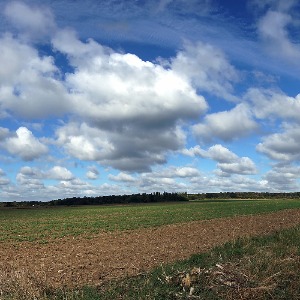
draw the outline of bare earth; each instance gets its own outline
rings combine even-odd
[[[250,236],[268,234],[278,230],[291,227],[300,224],[300,210],[286,210],[274,213],[252,216],[241,216],[230,218],[218,219],[171,225],[155,228],[143,229],[121,232],[101,233],[91,239],[86,239],[82,237],[60,239],[44,244],[26,242],[22,243],[0,243],[0,272],[22,272],[43,281],[47,286],[56,287],[66,286],[71,287],[86,285],[99,285],[105,281],[115,278],[136,274],[147,271],[160,264],[186,258],[193,254],[206,251],[215,246],[242,236]]]

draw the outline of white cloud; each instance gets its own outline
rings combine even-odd
[[[298,191],[300,186],[298,179],[300,178],[300,169],[298,166],[294,166],[289,164],[285,165],[282,165],[278,164],[273,167],[272,170],[266,173],[263,178],[267,181],[268,186],[274,190],[279,191]]]
[[[277,8],[268,10],[266,14],[259,20],[258,25],[258,31],[269,53],[279,58],[284,59],[290,63],[296,64],[299,66],[298,62],[300,57],[300,44],[295,42],[290,38],[290,34],[289,29],[295,25],[299,25],[297,21],[296,23],[293,19],[291,7],[294,5],[295,1],[287,1],[287,7],[279,6]],[[279,2],[283,4],[283,1]]]
[[[91,180],[96,180],[99,176],[99,172],[96,166],[89,166],[88,169],[87,174],[86,172],[86,177]]]
[[[258,129],[258,124],[254,120],[251,113],[250,109],[247,105],[243,104],[239,104],[231,110],[227,111],[224,111],[206,115],[203,123],[200,123],[193,126],[193,132],[196,137],[200,140],[208,141],[216,139],[220,139],[226,141],[231,141],[238,138],[245,136],[253,132]]]
[[[55,166],[48,170],[42,170],[38,168],[28,167],[30,166],[26,166],[21,168],[19,174],[22,175],[21,177],[31,178],[44,180],[45,179],[52,179],[57,180],[68,181],[74,179],[74,175],[67,169],[65,167],[59,166]]]
[[[246,157],[239,157],[234,153],[227,148],[219,144],[217,144],[209,148],[207,151],[206,151],[197,146],[191,149],[183,151],[182,153],[191,156],[198,156],[204,158],[208,158],[213,160],[217,162],[217,170],[215,170],[215,174],[219,176],[228,176],[232,174],[251,175],[257,173],[257,169],[254,162],[250,158]]]
[[[105,165],[112,166],[120,170],[131,171],[135,170],[140,171],[148,170],[151,165],[164,163],[167,151],[176,150],[184,145],[185,136],[182,130],[178,127],[174,128],[170,127],[163,130],[158,128],[145,130],[136,126],[131,128],[129,124],[125,128],[115,132],[103,130],[89,126],[85,123],[79,124],[71,123],[62,127],[57,130],[57,144],[65,149],[67,153],[77,158],[88,161],[98,161]]]
[[[300,138],[300,128],[298,124],[289,124],[285,123],[283,126],[283,132],[279,133],[275,133],[270,135],[263,138],[263,142],[257,145],[257,151],[266,154],[269,158],[280,161],[300,161],[300,146],[299,142]]]
[[[205,157],[206,153],[206,151],[202,149],[200,149],[202,148],[198,145],[195,146],[188,149],[184,149],[179,152],[182,153],[184,155],[192,157],[198,156],[203,157]]]
[[[183,178],[199,176],[200,174],[199,170],[195,168],[191,167],[180,167],[175,169],[175,174],[173,174],[177,177],[179,177]]]
[[[9,185],[10,184],[10,180],[6,178],[2,177],[0,177],[0,186],[3,186],[1,187]]]
[[[122,172],[118,173],[120,174],[115,175],[109,174],[108,178],[113,181],[124,182],[133,182],[137,180],[132,176],[126,173]]]
[[[59,166],[55,166],[48,171],[46,173],[47,178],[52,179],[58,180],[62,180],[66,181],[70,180],[74,178],[73,174],[67,169],[64,167]]]
[[[229,174],[231,174],[252,175],[257,173],[257,169],[254,163],[250,158],[246,157],[240,157],[242,158],[238,158],[235,162],[225,163],[218,163],[217,165],[220,170],[224,173]]]
[[[246,157],[239,157],[228,149],[220,145],[214,145],[208,149],[207,153],[208,157],[218,162],[217,165],[218,169],[216,173],[222,176],[228,174],[234,174],[249,175],[257,173],[257,169],[254,163],[250,158]]]
[[[56,133],[57,137],[58,137],[57,142],[59,146],[63,146],[69,154],[77,158],[88,161],[99,160],[114,151],[114,146],[110,142],[106,136],[105,132],[100,130],[96,128],[89,127],[86,123],[79,124],[75,123],[71,123],[59,128]]]
[[[184,50],[179,52],[176,57],[172,60],[171,67],[181,75],[186,77],[186,79],[191,81],[194,86],[201,91],[208,92],[212,94],[225,99],[226,100],[237,100],[233,95],[233,83],[235,83],[239,80],[239,76],[238,72],[227,60],[223,52],[211,45],[199,42],[195,45],[188,43],[185,46]]]
[[[39,56],[38,51],[27,44],[23,43],[9,35],[5,35],[0,40],[0,63],[2,67],[0,70],[0,104],[3,110],[10,114],[29,119],[34,118],[43,118],[51,116],[60,116],[70,109],[67,92],[62,83],[57,77],[59,70],[55,65],[52,57],[48,56]]]
[[[7,137],[2,143],[2,147],[6,149],[9,153],[20,157],[26,161],[31,161],[40,157],[48,153],[48,147],[43,144],[38,140],[40,139],[35,138],[31,131],[24,127],[20,127],[16,132],[16,136],[11,137]]]
[[[3,188],[4,186],[8,186],[10,184],[10,180],[4,176],[6,176],[6,175],[4,171],[0,168],[0,187]]]
[[[245,95],[245,99],[251,103],[252,111],[255,116],[260,119],[274,118],[289,119],[287,120],[293,119],[300,122],[300,94],[295,97],[290,97],[286,95],[282,92],[270,89],[266,89],[250,88]]]
[[[55,30],[56,25],[55,24],[54,18],[51,12],[48,8],[44,7],[43,8],[30,6],[18,1],[10,1],[4,9],[4,13],[8,20],[23,34],[25,38],[29,38],[33,39],[42,38],[48,35]]]
[[[154,175],[159,178],[186,178],[195,177],[200,175],[200,171],[196,168],[194,167],[186,166],[176,167],[172,166],[152,173],[152,175]]]
[[[205,156],[210,158],[221,163],[232,163],[238,160],[238,156],[232,152],[228,149],[219,144],[216,144],[208,149],[207,153]]]
[[[142,171],[149,170],[151,165],[164,163],[167,151],[175,151],[181,148],[185,142],[185,133],[181,127],[185,122],[198,117],[208,108],[205,99],[199,95],[188,79],[172,68],[167,69],[158,63],[144,61],[135,55],[118,53],[91,40],[84,43],[77,38],[74,32],[65,30],[58,32],[53,41],[54,47],[68,56],[71,64],[75,69],[74,73],[66,75],[66,84],[70,92],[73,114],[85,121],[80,124],[70,123],[57,130],[58,143],[65,148],[68,153],[80,159],[99,162],[124,171]]]
[[[84,44],[76,38],[73,33],[63,32],[53,40],[54,46],[59,50],[69,55],[71,62],[76,69],[75,73],[66,75],[66,82],[72,93],[72,100],[75,113],[100,126],[119,127],[129,122],[133,122],[140,126],[149,126],[155,122],[157,126],[172,125],[180,119],[184,120],[197,117],[205,111],[207,106],[203,97],[198,95],[187,79],[182,77],[172,69],[168,70],[157,64],[142,60],[135,55],[117,53],[98,44],[93,39]]]
[[[185,192],[187,189],[187,185],[184,183],[180,183],[175,180],[175,178],[163,177],[157,177],[155,173],[151,174],[145,173],[147,174],[143,174],[140,178],[138,187],[140,191],[146,192],[150,192],[157,191],[162,192],[166,191],[173,192]]]

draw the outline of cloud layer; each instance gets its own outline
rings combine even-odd
[[[237,190],[292,191],[299,189],[300,91],[296,89],[300,82],[295,75],[299,67],[300,48],[297,38],[298,24],[296,10],[297,1],[251,1],[245,9],[253,18],[245,20],[245,25],[234,19],[248,35],[232,27],[225,14],[211,1],[191,1],[187,6],[181,1],[158,1],[153,5],[128,1],[125,13],[123,4],[110,1],[92,4],[93,11],[82,7],[81,11],[71,3],[62,1],[39,3],[29,0],[28,2],[10,1],[0,4],[4,21],[0,22],[0,160],[0,199],[50,199],[76,195],[90,195],[133,192],[174,191],[200,192]],[[70,15],[62,20],[63,5],[68,5]],[[86,20],[83,26],[90,26],[90,33],[80,25],[84,13]],[[115,16],[98,17],[111,10]],[[223,22],[217,22],[216,13]]]

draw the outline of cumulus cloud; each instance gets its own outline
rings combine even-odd
[[[128,122],[145,127],[156,125],[157,127],[172,126],[180,119],[184,120],[197,117],[206,110],[207,105],[203,97],[198,95],[187,79],[181,77],[178,73],[171,69],[167,70],[158,64],[142,60],[134,54],[128,54],[116,53],[91,40],[84,44],[76,38],[73,33],[64,32],[62,37],[58,36],[53,41],[55,47],[70,57],[70,61],[76,69],[75,73],[67,74],[66,83],[72,92],[72,102],[75,113],[103,128],[104,126],[116,128],[126,126]]]
[[[252,175],[257,173],[257,169],[254,163],[250,158],[246,157],[241,157],[234,162],[226,163],[218,163],[217,165],[223,174],[235,174],[248,175]]]
[[[62,82],[57,77],[59,70],[55,65],[52,57],[48,56],[40,56],[37,50],[26,44],[21,42],[10,35],[4,35],[0,40],[0,53],[1,51],[0,63],[2,67],[0,71],[0,104],[3,110],[10,114],[29,119],[36,118],[42,118],[51,116],[60,116],[70,109],[67,92]]]
[[[198,145],[195,146],[188,149],[184,149],[179,152],[187,156],[194,157],[196,156],[205,157],[206,153],[206,151],[202,149],[200,149],[202,148]]]
[[[109,174],[108,178],[113,181],[122,182],[133,182],[137,180],[133,177],[133,176],[123,172],[118,173],[120,174],[115,175]]]
[[[69,154],[80,159],[94,161],[125,171],[141,171],[150,170],[151,165],[165,163],[167,151],[175,151],[181,148],[185,142],[185,134],[181,127],[184,122],[197,118],[206,111],[207,105],[205,100],[197,91],[190,81],[179,72],[171,67],[167,68],[160,64],[142,60],[134,54],[126,53],[119,53],[101,45],[91,39],[84,43],[77,38],[75,33],[68,30],[58,31],[52,42],[57,50],[67,55],[71,64],[75,69],[74,73],[66,74],[65,84],[70,92],[70,100],[72,104],[72,112],[84,121],[80,124],[69,123],[57,130],[58,144],[63,146]]]
[[[176,57],[172,60],[171,67],[187,79],[191,81],[194,86],[201,91],[208,92],[221,98],[228,100],[237,100],[233,95],[233,83],[236,83],[239,79],[238,71],[230,64],[223,53],[218,49],[209,44],[199,42],[196,44],[187,43],[184,49],[178,53]]]
[[[166,151],[176,150],[184,145],[185,136],[182,130],[178,127],[172,128],[168,128],[163,131],[158,128],[150,128],[146,131],[138,127],[128,125],[127,128],[115,132],[106,130],[102,130],[95,127],[91,127],[85,123],[80,124],[74,123],[70,123],[58,129],[56,133],[57,137],[57,143],[63,147],[71,155],[77,158],[88,161],[98,161],[105,165],[112,166],[118,169],[126,171],[143,171],[148,170],[151,165],[165,162]]]
[[[155,174],[155,176],[161,178],[161,177],[168,178],[186,178],[195,177],[200,175],[200,171],[198,169],[194,167],[186,166],[176,167],[172,166],[167,168],[151,173],[153,174],[151,175]]]
[[[159,177],[155,176],[155,172],[154,174],[142,174],[139,181],[139,190],[140,190],[144,192],[150,192],[156,191],[163,192],[167,190],[167,191],[172,192],[185,192],[188,188],[187,184],[181,182],[177,182],[175,178],[163,177]]]
[[[193,167],[176,167],[174,171],[174,175],[172,176],[184,178],[191,177],[199,176],[200,175],[200,171],[197,169]]]
[[[206,156],[220,163],[230,163],[234,162],[238,160],[238,156],[232,152],[228,149],[219,144],[218,144],[211,147],[207,150]]]
[[[283,92],[270,89],[266,89],[250,88],[245,95],[245,99],[250,102],[252,107],[252,111],[256,118],[262,119],[271,118],[292,119],[296,121],[300,122],[300,94],[295,97],[290,97],[284,94]]]
[[[196,124],[192,128],[194,135],[200,140],[208,141],[216,139],[220,139],[226,141],[231,141],[238,138],[245,136],[253,132],[258,129],[258,125],[252,116],[251,112],[249,108],[246,104],[239,104],[229,111],[225,111],[209,114],[205,116],[203,123]]]
[[[266,154],[269,158],[280,161],[298,161],[300,158],[300,146],[299,142],[300,138],[300,128],[298,124],[292,124],[285,123],[283,126],[283,131],[279,133],[275,133],[268,136],[264,137],[262,142],[257,145],[257,151]]]
[[[27,166],[20,168],[19,176],[20,174],[22,178],[23,177],[38,179],[44,180],[45,179],[52,179],[57,180],[68,181],[72,179],[74,179],[74,175],[67,169],[65,167],[59,166],[55,166],[48,170],[40,170],[42,169]]]
[[[214,145],[208,149],[207,153],[208,157],[218,162],[217,164],[218,170],[217,174],[222,176],[229,174],[234,174],[249,175],[257,173],[257,169],[254,163],[250,158],[246,157],[239,157],[228,149],[220,145]]]
[[[196,193],[203,192],[207,192],[208,190],[212,192],[217,192],[221,191],[224,192],[228,192],[232,191],[234,186],[234,191],[269,191],[269,187],[265,183],[264,181],[258,181],[252,178],[250,178],[244,175],[235,174],[231,176],[216,176],[197,178],[191,180],[191,184],[189,186],[189,191]]]
[[[7,137],[2,143],[2,147],[4,148],[11,154],[19,157],[26,161],[31,161],[40,157],[48,153],[48,148],[35,137],[30,130],[25,127],[21,127],[16,131],[16,135],[11,137]]]
[[[46,177],[50,179],[61,180],[67,181],[73,179],[74,177],[72,173],[67,169],[64,167],[58,166],[54,166],[54,167],[50,169],[50,170],[46,172]]]
[[[208,158],[213,160],[217,162],[217,167],[218,169],[214,172],[219,176],[228,176],[232,174],[248,175],[257,174],[257,169],[255,163],[251,159],[247,157],[240,157],[238,156],[227,148],[219,144],[217,144],[209,148],[206,152],[198,146],[182,152],[184,154],[191,156],[198,156],[204,158]]]
[[[298,166],[294,166],[290,164],[278,164],[273,167],[270,171],[265,174],[263,178],[267,181],[268,186],[272,189],[278,191],[290,191],[294,190],[295,191],[299,190],[300,185],[298,180],[300,177],[300,169]]]
[[[99,172],[96,166],[89,166],[88,169],[87,174],[86,172],[86,177],[91,180],[96,180],[99,176]]]

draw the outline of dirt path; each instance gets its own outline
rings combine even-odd
[[[253,216],[242,216],[231,218],[218,219],[171,225],[155,228],[144,229],[122,232],[102,233],[91,239],[85,239],[81,237],[60,239],[44,245],[26,242],[20,244],[0,243],[0,272],[20,272],[54,287],[63,286],[99,285],[106,280],[123,276],[134,275],[148,270],[160,264],[186,258],[195,253],[203,252],[215,246],[242,236],[251,236],[271,233],[277,230],[291,227],[300,224],[300,210],[285,210],[275,213]]]

